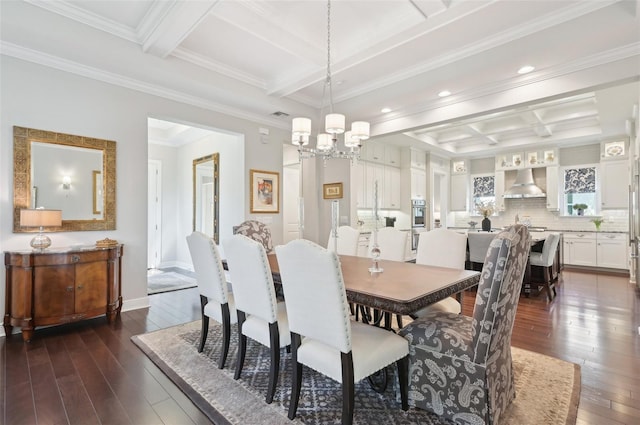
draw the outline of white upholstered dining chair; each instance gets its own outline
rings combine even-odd
[[[234,303],[233,295],[228,292],[224,271],[218,248],[213,239],[200,232],[194,232],[186,237],[196,276],[197,283],[200,294],[202,320],[200,342],[198,351],[202,352],[206,341],[209,325],[209,317],[221,323],[223,332],[222,350],[218,364],[219,369],[223,369],[230,345],[230,325],[237,322],[237,316]]]
[[[267,404],[272,402],[278,380],[280,357],[280,349],[290,345],[290,335],[286,311],[284,302],[277,302],[273,279],[266,252],[262,244],[243,235],[234,235],[222,241],[231,277],[238,322],[238,352],[234,379],[239,379],[244,363],[247,341],[247,336],[265,346],[270,348],[270,366],[269,381],[266,399]]]
[[[312,242],[300,239],[275,247],[287,308],[291,333],[292,370],[292,387],[288,418],[295,418],[301,389],[303,364],[342,384],[342,424],[352,424],[354,409],[354,384],[395,361],[398,371],[402,409],[407,411],[407,358],[408,350],[407,341],[390,331],[350,320],[346,294],[340,263],[336,254]]]
[[[430,231],[421,233],[418,242],[418,246],[416,256],[416,264],[420,264],[427,265],[459,269],[465,269],[467,239],[467,235],[443,228],[437,228]],[[414,313],[413,316],[420,317],[430,312],[437,311],[456,313],[461,313],[461,306],[459,302],[450,296],[445,299],[424,308]]]
[[[356,256],[357,254],[360,231],[350,226],[339,226],[337,230],[338,235],[337,244],[337,255],[345,255]],[[335,246],[333,231],[330,231],[327,247],[328,250],[333,251]]]
[[[380,260],[401,261],[405,261],[408,232],[403,232],[391,227],[383,227],[377,231],[377,243],[380,250]],[[367,254],[370,258],[374,242],[374,235],[372,234],[370,238]]]
[[[547,293],[548,300],[552,301],[556,294],[556,289],[553,283],[552,272],[552,267],[560,239],[560,234],[556,233],[549,233],[545,239],[543,246],[542,252],[531,252],[529,258],[531,267],[538,267],[542,268],[543,280],[543,284]],[[537,283],[531,282],[532,286]]]
[[[467,236],[468,237],[469,253],[469,260],[471,264],[472,270],[481,269],[485,259],[485,257],[492,240],[497,236],[497,233],[489,232],[469,232]]]

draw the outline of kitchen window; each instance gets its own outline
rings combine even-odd
[[[471,215],[476,216],[482,215],[477,207],[482,206],[490,206],[495,212],[495,177],[492,175],[479,175],[475,176],[472,176],[473,191],[472,196],[472,210]]]
[[[587,215],[592,216],[598,214],[598,165],[586,165],[579,167],[564,167],[562,173],[563,178],[562,207],[563,215],[568,216],[582,216]]]

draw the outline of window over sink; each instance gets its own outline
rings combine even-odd
[[[591,216],[599,214],[598,189],[598,165],[586,165],[579,167],[567,167],[563,168],[562,173],[563,178],[562,207],[563,215],[568,216]]]
[[[472,198],[472,207],[471,216],[481,216],[482,214],[479,209],[480,206],[489,207],[495,212],[496,211],[495,204],[495,175],[474,175],[472,178],[473,189]]]

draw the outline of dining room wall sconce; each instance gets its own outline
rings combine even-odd
[[[45,251],[51,244],[51,239],[43,233],[44,231],[44,227],[58,227],[62,226],[62,214],[61,210],[39,208],[37,209],[24,209],[20,210],[20,227],[35,227],[39,228],[38,234],[31,240],[30,244],[33,249],[39,251]]]
[[[67,175],[64,175],[62,181],[62,188],[65,190],[69,190],[71,185],[71,177]]]

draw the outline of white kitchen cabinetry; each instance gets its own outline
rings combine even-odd
[[[366,143],[365,141],[362,151],[362,159],[366,161],[380,163],[384,163],[385,159],[385,147],[383,144],[371,143]]]
[[[399,148],[394,146],[385,146],[384,155],[384,163],[393,167],[400,167],[401,163],[401,157]]]
[[[597,266],[602,267],[621,269],[628,269],[628,256],[627,233],[597,233]]]
[[[564,245],[564,264],[569,265],[610,268],[615,269],[628,269],[628,258],[627,237],[627,233],[563,233]]]
[[[564,233],[563,237],[564,241],[564,264],[569,265],[594,266],[597,264],[596,233]]]
[[[504,197],[503,198],[505,187],[505,171],[496,171],[494,179],[494,186],[495,202],[496,210],[501,212],[506,210],[505,204]]]
[[[399,168],[388,166],[384,166],[383,172],[384,180],[383,184],[382,207],[384,209],[400,209],[401,205],[401,189],[400,185],[401,173]]]
[[[416,149],[410,149],[410,167],[423,170],[426,170],[426,155],[424,151],[414,150]]]
[[[629,177],[628,166],[628,161],[623,160],[621,161],[603,161],[600,163],[601,189],[601,209],[624,209],[628,208],[628,181]]]
[[[559,166],[547,166],[546,169],[546,186],[547,206],[547,210],[552,211],[559,211]]]
[[[356,167],[354,184],[356,196],[357,208],[362,209],[368,209],[373,208],[375,188],[375,182],[378,181],[378,207],[381,209],[401,209],[400,180],[400,169],[395,167],[386,166],[381,164],[369,162],[359,162]]]
[[[452,174],[450,177],[450,211],[467,211],[468,191],[468,184],[469,178],[468,174]]]
[[[412,168],[410,170],[411,199],[426,199],[427,193],[427,188],[426,179],[427,175],[425,170]]]

